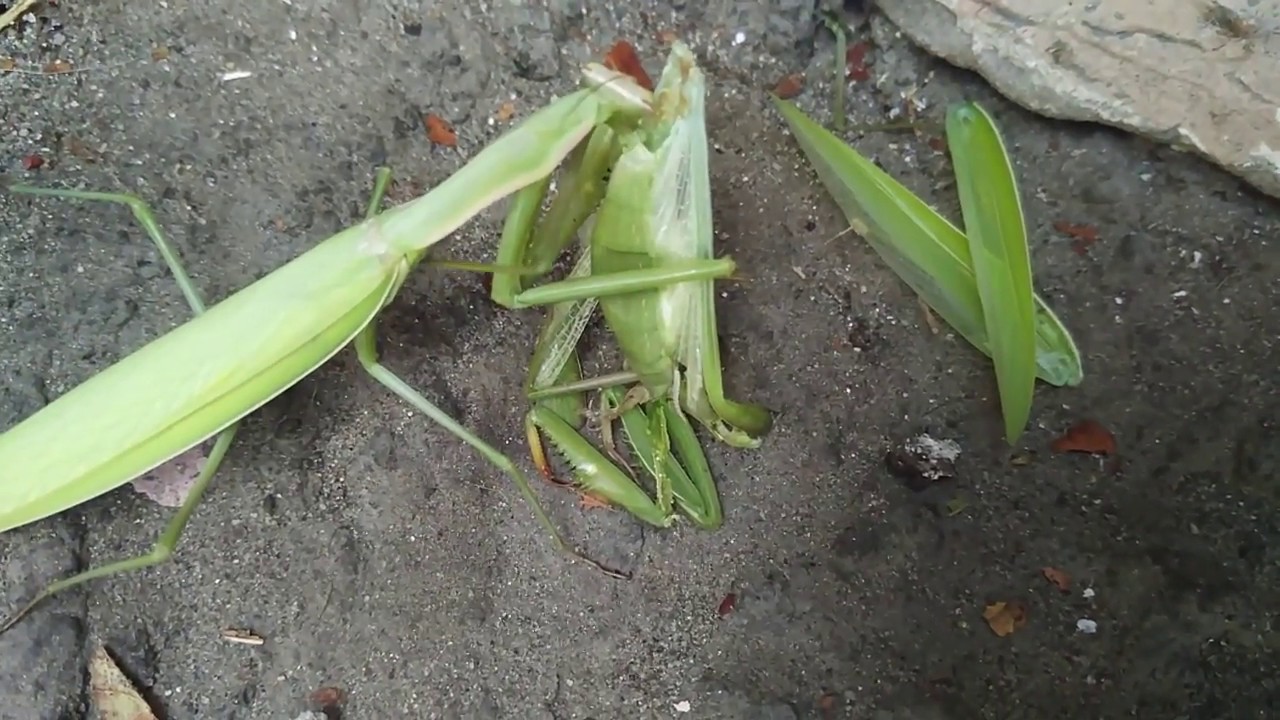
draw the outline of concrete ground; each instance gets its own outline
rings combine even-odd
[[[1003,127],[1023,190],[1038,288],[1076,335],[1088,375],[1079,389],[1039,388],[1030,429],[1014,451],[1003,444],[990,364],[960,340],[932,332],[905,285],[843,223],[763,93],[788,72],[808,74],[800,106],[825,121],[834,43],[804,2],[584,3],[109,2],[45,4],[38,24],[0,32],[0,53],[30,70],[63,58],[78,70],[68,75],[0,74],[0,164],[6,177],[64,186],[131,189],[152,202],[203,292],[220,300],[360,217],[375,165],[391,162],[405,197],[441,181],[507,126],[494,118],[509,100],[518,119],[575,84],[575,69],[622,37],[636,43],[655,77],[669,30],[695,47],[711,80],[709,119],[719,248],[739,261],[747,281],[724,285],[718,310],[730,393],[777,409],[776,429],[757,452],[707,444],[728,514],[720,532],[648,530],[619,513],[580,510],[572,493],[538,485],[556,523],[594,554],[635,571],[633,581],[611,580],[557,554],[508,480],[447,432],[430,424],[366,377],[347,351],[246,422],[222,472],[169,565],[101,581],[47,603],[0,639],[0,719],[88,718],[85,657],[101,641],[170,718],[295,718],[322,685],[347,691],[346,718],[869,718],[876,720],[999,718],[1257,718],[1275,715],[1280,673],[1276,357],[1279,206],[1204,163],[1105,128],[1045,121],[998,99],[983,82],[914,51],[884,23],[857,23],[872,75],[849,90],[851,123],[881,122],[910,90],[936,123],[948,102],[978,99]],[[184,319],[187,310],[162,262],[122,207],[0,196],[0,427],[7,427]],[[421,268],[380,322],[384,361],[468,426],[522,460],[522,366],[539,314],[502,311],[487,300],[481,276]],[[171,513],[125,487],[61,515],[0,536],[0,608],[15,608],[52,578],[145,548]],[[922,135],[850,132],[858,148],[957,218],[948,160]],[[924,429],[962,446],[955,479],[916,493],[884,468],[886,449]],[[1104,423],[1118,438],[1119,462],[1049,452],[1052,438],[1085,417]],[[496,207],[443,246],[450,257],[490,258],[502,216]],[[983,607],[1002,600],[1026,606],[1026,625],[1000,638],[983,621]],[[429,111],[457,126],[457,150],[432,146],[421,126]],[[1080,249],[1054,223],[1094,225],[1098,242]],[[266,644],[236,645],[219,637],[224,628],[252,629]],[[1047,566],[1071,575],[1064,594],[1041,575]]]

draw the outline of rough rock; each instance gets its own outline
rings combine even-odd
[[[1233,0],[1229,3],[1194,3],[1183,0],[1112,0],[1108,2],[1064,3],[1059,0],[897,0],[879,3],[881,11],[919,45],[957,65],[978,72],[1006,96],[1031,110],[1056,118],[1104,123],[1201,154],[1270,195],[1280,196],[1280,32],[1280,0]]]

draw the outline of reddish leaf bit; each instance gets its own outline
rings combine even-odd
[[[33,171],[40,169],[44,165],[45,161],[41,155],[33,153],[26,156],[22,159],[22,166],[24,170]]]
[[[579,505],[582,510],[591,510],[595,509],[606,510],[612,510],[612,505],[602,497],[586,491],[579,491],[580,497]]]
[[[736,607],[737,598],[736,593],[729,592],[725,595],[718,605],[717,610],[718,617],[723,618],[732,613]]]
[[[805,86],[805,78],[803,74],[799,73],[793,73],[782,78],[775,86],[773,91],[775,95],[781,99],[788,100],[793,98],[800,94]]]
[[[869,48],[869,44],[865,42],[858,42],[846,49],[847,79],[861,82],[870,79],[870,73],[866,65],[866,58]]]
[[[435,114],[426,114],[423,119],[428,139],[434,144],[449,147],[456,147],[457,141],[456,133],[444,119]]]
[[[1117,443],[1112,433],[1099,423],[1093,420],[1084,420],[1073,425],[1061,436],[1054,440],[1051,445],[1051,449],[1058,453],[1075,452],[1106,455],[1115,455],[1117,451]]]
[[[346,694],[341,688],[326,686],[313,691],[308,698],[309,704],[314,711],[322,713],[329,717],[340,717],[342,707],[346,700]]]
[[[643,67],[633,46],[625,40],[618,40],[605,56],[604,65],[610,69],[623,73],[631,77],[639,84],[646,89],[652,91],[654,87],[652,80]]]
[[[1097,242],[1099,238],[1099,232],[1095,226],[1084,224],[1075,224],[1060,220],[1053,224],[1054,229],[1073,239],[1072,249],[1077,255],[1084,256],[1087,252],[1088,247]]]
[[[1066,572],[1054,567],[1046,566],[1041,571],[1043,576],[1060,591],[1064,593],[1068,593],[1071,586],[1071,578]]]
[[[818,706],[822,714],[823,720],[834,720],[835,717],[837,696],[833,693],[824,693],[819,699]]]

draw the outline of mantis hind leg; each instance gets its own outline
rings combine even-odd
[[[629,579],[629,575],[609,568],[590,558],[567,543],[545,512],[524,473],[505,455],[463,426],[427,399],[406,382],[379,362],[376,344],[376,316],[353,340],[359,362],[370,376],[413,407],[469,445],[512,479],[540,522],[547,531],[558,549],[586,562],[610,576]],[[382,168],[379,173],[373,197],[365,217],[372,217],[379,212],[383,195],[390,178],[389,170]]]
[[[60,592],[103,577],[146,568],[162,563],[171,557],[188,523],[228,450],[238,428],[238,422],[228,427],[219,434],[202,470],[176,513],[148,553],[98,566],[51,584],[0,626],[0,633],[7,631],[41,602]],[[207,309],[204,301],[181,262],[175,249],[166,238],[149,205],[133,194],[46,188],[14,184],[3,188],[15,193],[117,203],[128,207],[165,260],[194,315],[200,315]]]
[[[415,408],[465,442],[511,478],[532,509],[538,520],[551,536],[556,548],[587,562],[609,575],[626,579],[629,575],[609,568],[585,555],[568,544],[547,515],[538,500],[528,479],[509,458],[463,426],[425,398],[407,383],[380,363],[377,358],[375,320],[368,325],[354,340],[360,363],[373,378]]]
[[[219,435],[204,466],[183,503],[148,553],[99,566],[50,584],[25,606],[0,626],[0,633],[7,631],[42,601],[57,593],[94,580],[114,574],[138,570],[160,564],[171,557],[190,519],[231,444],[235,433],[234,425]]]

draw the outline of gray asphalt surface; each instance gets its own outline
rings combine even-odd
[[[62,58],[79,70],[67,75],[0,74],[0,167],[6,177],[63,186],[131,190],[150,200],[206,297],[220,300],[360,217],[376,164],[390,163],[409,197],[439,182],[506,127],[496,116],[511,101],[518,119],[574,85],[576,68],[624,37],[636,44],[655,78],[665,55],[659,36],[672,31],[696,49],[713,84],[709,98],[718,242],[750,279],[723,287],[719,317],[730,392],[778,410],[775,430],[758,452],[707,445],[728,513],[721,532],[652,531],[616,512],[582,511],[571,493],[538,487],[556,523],[596,555],[635,571],[631,582],[607,579],[557,555],[521,499],[500,473],[368,379],[347,351],[246,422],[219,478],[169,565],[101,581],[47,603],[0,640],[0,719],[88,718],[85,657],[101,641],[170,718],[296,718],[316,687],[344,688],[347,718],[833,718],[912,719],[1134,717],[1257,718],[1274,715],[1280,666],[1276,359],[1279,204],[1199,161],[1104,128],[1049,122],[1002,101],[980,80],[917,53],[886,23],[851,14],[873,72],[849,90],[850,123],[882,122],[910,90],[934,123],[949,102],[974,98],[992,110],[1010,145],[1024,196],[1038,287],[1072,330],[1086,357],[1086,384],[1074,390],[1039,389],[1031,427],[1015,452],[1003,445],[990,365],[958,339],[932,333],[910,292],[841,221],[763,93],[792,71],[809,78],[798,104],[825,120],[834,43],[804,2],[580,3],[110,2],[44,7],[38,23],[0,32],[0,54],[32,69]],[[7,427],[184,319],[188,310],[159,258],[123,208],[0,195],[0,427]],[[380,322],[383,360],[465,424],[523,461],[520,386],[539,317],[490,305],[480,276],[421,268]],[[0,536],[0,609],[17,607],[50,579],[146,548],[170,513],[124,487],[63,515]],[[949,162],[922,134],[849,134],[860,150],[958,218]],[[884,470],[885,450],[924,429],[961,445],[957,479],[916,493]],[[1049,442],[1080,418],[1097,418],[1118,437],[1119,463],[1050,453]],[[463,229],[445,248],[451,257],[490,258],[501,222],[500,207]],[[999,600],[1026,604],[1027,625],[1001,639],[983,623],[983,607]],[[431,145],[421,125],[426,112],[443,115],[460,133],[456,151]],[[1096,226],[1100,239],[1084,250],[1052,225],[1059,221]],[[225,642],[222,628],[247,628],[267,639],[259,648]],[[1074,584],[1062,594],[1041,576],[1045,566],[1065,570]],[[47,160],[37,171],[22,168],[33,152]],[[726,617],[716,611],[729,592],[737,604]],[[1096,621],[1096,635],[1077,632],[1080,618]]]

